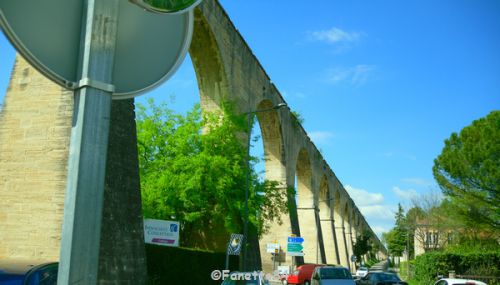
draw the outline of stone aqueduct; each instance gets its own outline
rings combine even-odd
[[[41,76],[22,59],[17,57],[0,118],[0,258],[21,258],[58,259],[60,232],[63,208],[69,138],[73,105],[71,92],[60,88]],[[269,270],[273,267],[271,256],[265,249],[267,243],[280,243],[286,250],[286,238],[292,234],[304,237],[304,262],[336,263],[352,268],[350,257],[357,235],[363,231],[371,233],[373,242],[380,245],[380,255],[385,256],[384,248],[343,186],[305,131],[286,107],[273,111],[257,113],[266,155],[266,179],[279,181],[283,186],[294,186],[297,176],[298,196],[297,212],[285,217],[282,225],[273,225],[269,233],[260,240],[260,256],[263,268]],[[195,25],[192,43],[189,51],[196,72],[202,110],[218,110],[222,101],[231,101],[240,112],[267,109],[285,101],[217,0],[205,0],[195,11]],[[132,257],[125,261],[110,261],[121,248],[140,248],[140,231],[133,227],[141,224],[140,204],[123,207],[124,203],[140,201],[137,169],[137,154],[135,150],[135,135],[130,135],[130,128],[135,128],[133,105],[132,99],[113,102],[109,155],[114,161],[108,158],[108,168],[104,216],[114,222],[104,222],[101,261],[113,268],[142,263],[144,255]],[[117,243],[111,236],[118,233],[128,237]],[[290,264],[290,257],[282,253],[280,261]]]

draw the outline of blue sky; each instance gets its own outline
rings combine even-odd
[[[374,230],[379,233],[392,227],[394,212],[398,202],[408,207],[411,198],[437,188],[432,175],[433,159],[440,153],[445,139],[473,121],[500,107],[500,1],[476,0],[388,0],[358,1],[321,0],[305,6],[302,1],[266,0],[221,0],[222,5],[291,108],[302,114],[305,128],[343,184],[348,190]],[[158,101],[175,95],[174,109],[184,112],[199,100],[194,72],[189,57],[173,78],[164,85],[139,99],[153,96]],[[0,102],[2,102],[14,58],[12,47],[1,34],[0,39]],[[262,151],[256,146],[251,153],[258,154]]]

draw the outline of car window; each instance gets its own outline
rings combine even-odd
[[[391,274],[381,274],[380,277],[381,277],[380,280],[387,281],[400,281],[400,280],[397,275]]]
[[[447,285],[447,281],[445,280],[441,280],[437,282],[436,285]]]
[[[56,285],[57,283],[58,264],[50,264],[45,266],[44,266],[35,270],[31,272],[27,275],[27,279],[25,284],[30,285]]]
[[[369,280],[374,281],[378,281],[379,279],[379,278],[378,274],[370,274],[369,279]]]
[[[320,273],[320,277],[322,280],[327,279],[352,279],[352,276],[349,271],[343,268],[321,268],[319,272]]]

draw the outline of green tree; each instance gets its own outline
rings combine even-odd
[[[195,240],[213,240],[218,233],[224,235],[231,232],[243,232],[246,174],[246,149],[237,134],[244,131],[244,118],[234,117],[229,110],[219,114],[202,114],[200,107],[196,106],[185,116],[180,115],[169,109],[165,103],[157,105],[149,99],[147,107],[138,104],[137,117],[137,129],[143,206],[145,218],[175,219],[180,221],[183,232],[181,239],[183,246],[199,246]],[[287,195],[278,186],[277,182],[269,181],[260,182],[252,166],[249,200],[249,222],[251,228],[257,229],[258,234],[264,233],[272,221],[281,222],[280,216],[287,211]]]
[[[353,254],[358,257],[357,262],[360,262],[362,256],[368,253],[372,250],[371,240],[371,236],[367,232],[363,232],[363,233],[357,236],[356,241],[353,246]]]
[[[383,233],[383,239],[386,243],[389,251],[391,255],[396,256],[401,256],[405,250],[407,246],[407,240],[408,236],[405,221],[405,214],[401,204],[398,204],[398,210],[395,215],[395,226],[392,230],[387,233]]]
[[[485,117],[475,121],[470,125],[462,129],[459,134],[454,133],[445,141],[445,145],[440,155],[434,160],[433,173],[436,180],[444,194],[448,196],[458,218],[462,220],[465,228],[474,229],[475,234],[494,231],[497,235],[500,228],[500,212],[499,208],[500,202],[499,194],[500,180],[500,111],[494,111]]]

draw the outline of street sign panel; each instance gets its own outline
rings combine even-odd
[[[171,221],[152,219],[144,219],[144,235],[146,243],[166,246],[170,246],[179,247],[179,222],[175,221]]]
[[[266,252],[269,253],[275,253],[277,249],[279,252],[280,246],[280,245],[276,243],[268,243],[266,246]]]
[[[290,252],[299,252],[303,250],[303,248],[302,244],[298,243],[289,243],[287,246],[287,251]]]
[[[106,91],[113,91],[109,86],[114,86],[113,99],[122,99],[134,97],[155,87],[172,76],[184,59],[190,44],[194,20],[193,12],[167,15],[149,12],[128,1],[120,1],[117,24],[116,48],[111,82],[97,82],[96,86],[107,86]],[[93,78],[85,78],[85,74],[79,74],[80,37],[82,29],[82,17],[85,1],[69,0],[16,0],[14,1],[0,1],[0,26],[7,37],[21,55],[44,75],[65,88],[76,90],[81,86],[92,85]]]
[[[288,237],[287,242],[288,240],[287,247],[287,255],[292,256],[304,256],[302,243],[304,242],[304,238],[300,237],[296,237],[294,236],[292,237]]]
[[[302,252],[287,252],[287,255],[290,256],[304,256],[304,253]]]
[[[288,237],[288,243],[302,243],[304,242],[304,238],[300,237]]]

